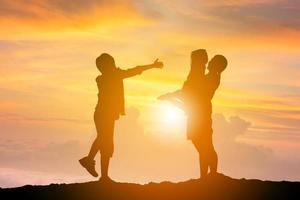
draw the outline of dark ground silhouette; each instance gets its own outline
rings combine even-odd
[[[287,181],[277,182],[256,180],[236,179],[220,175],[215,177],[208,176],[205,180],[190,180],[185,182],[175,183],[166,182],[158,183],[151,183],[143,185],[128,183],[115,183],[117,182],[105,183],[96,181],[94,182],[67,184],[53,184],[45,186],[34,186],[28,185],[18,188],[0,189],[0,199],[75,199],[103,199],[107,200],[111,199],[120,200],[136,200],[134,199],[153,200],[163,199],[172,200],[179,200],[204,199],[215,200],[219,199],[224,200],[228,199],[233,200],[278,199],[300,199],[300,182],[285,182]]]

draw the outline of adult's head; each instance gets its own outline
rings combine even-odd
[[[98,57],[97,57],[96,61],[96,65],[99,70],[102,74],[106,74],[111,72],[116,68],[114,58],[110,55],[107,53],[103,53]]]
[[[194,70],[198,73],[204,74],[205,72],[205,66],[208,61],[208,57],[207,53],[205,49],[198,49],[193,51],[192,50],[191,57],[191,70]]]
[[[215,55],[209,62],[207,67],[210,73],[217,73],[219,74],[223,72],[226,68],[228,63],[226,58],[222,55]]]

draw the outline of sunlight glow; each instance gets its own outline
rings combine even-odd
[[[171,125],[175,127],[179,124],[182,124],[184,122],[185,118],[184,111],[183,111],[180,109],[171,104],[167,103],[166,103],[162,105],[161,113],[164,124],[169,126]]]

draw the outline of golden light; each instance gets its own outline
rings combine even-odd
[[[170,103],[163,103],[161,106],[161,111],[160,111],[162,122],[167,126],[171,126],[175,128],[182,125],[184,123],[185,123],[186,118],[184,112],[184,111],[179,108],[178,108]]]

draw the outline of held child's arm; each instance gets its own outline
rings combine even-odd
[[[176,90],[176,91],[168,93],[165,94],[158,97],[159,100],[169,100],[177,98],[181,98],[182,96],[182,90]]]
[[[185,111],[185,107],[183,102],[182,101],[178,99],[173,97],[172,94],[173,93],[168,93],[163,95],[162,95],[157,98],[160,100],[166,100],[173,104],[177,107]]]
[[[146,65],[142,65],[129,69],[126,70],[122,70],[122,75],[120,75],[124,78],[126,78],[134,76],[142,73],[143,71],[154,68],[163,68],[163,63],[157,59],[154,62],[154,63]]]
[[[170,102],[177,107],[183,110],[184,112],[186,109],[183,102],[179,100],[175,99],[170,99],[169,102]]]

